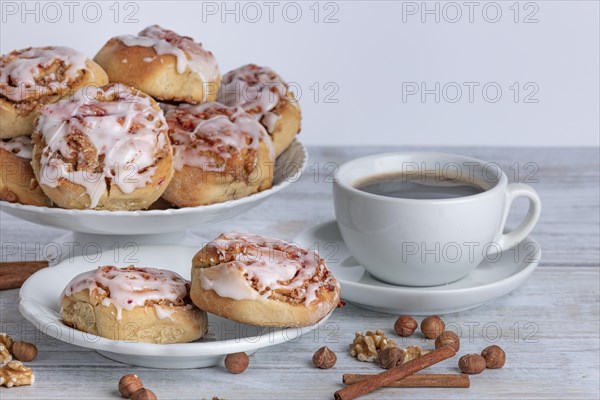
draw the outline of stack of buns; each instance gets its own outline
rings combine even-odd
[[[229,72],[222,78],[214,55],[192,39],[153,24],[136,35],[117,36],[109,40],[92,60],[75,50],[64,47],[41,47],[14,51],[0,58],[0,200],[39,206],[55,206],[72,209],[129,210],[147,209],[161,199],[176,207],[190,207],[217,203],[246,196],[271,187],[275,160],[292,142],[300,130],[301,113],[298,103],[284,80],[271,69],[250,64]]]
[[[190,342],[201,338],[207,331],[207,312],[241,323],[259,326],[286,327],[302,327],[316,324],[336,308],[340,300],[339,284],[327,268],[325,262],[316,251],[272,238],[250,234],[228,233],[221,235],[203,247],[192,259],[191,283],[172,271],[150,268],[102,266],[77,276],[68,283],[61,296],[61,318],[65,324],[78,330],[114,340],[123,340],[162,344]]]

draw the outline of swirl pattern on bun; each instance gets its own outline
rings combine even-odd
[[[79,330],[114,340],[128,340],[162,344],[188,342],[202,337],[207,331],[207,318],[205,312],[194,307],[189,300],[189,283],[176,273],[166,270],[150,268],[103,266],[76,276],[65,288],[61,297],[61,318],[66,324]]]
[[[277,157],[289,147],[300,130],[301,118],[301,111],[297,100],[286,82],[275,72],[267,67],[263,67],[253,64],[248,64],[229,72],[223,77],[219,92],[218,101],[229,106],[239,106],[264,125],[273,141]]]
[[[212,101],[216,98],[221,77],[216,60],[213,54],[191,38],[179,35],[171,30],[164,29],[157,25],[151,25],[135,35],[125,35],[114,37],[108,41],[95,57],[95,61],[106,70],[111,82],[118,82],[134,86],[156,98],[165,101],[179,101],[193,103]]]
[[[0,57],[0,120],[2,127],[0,131],[0,138],[11,138],[19,136],[31,135],[34,121],[38,114],[40,107],[66,97],[75,91],[85,86],[92,85],[100,86],[108,83],[108,78],[105,72],[95,63],[79,52],[67,47],[51,46],[16,50]]]
[[[133,210],[146,208],[158,199],[166,188],[173,174],[172,153],[167,134],[167,126],[162,110],[152,98],[138,90],[119,84],[110,84],[103,87],[88,87],[79,91],[70,99],[57,102],[43,107],[33,135],[34,145],[33,167],[37,178],[47,196],[62,208],[81,209]]]
[[[0,200],[16,203],[39,206],[51,206],[53,202],[44,194],[36,179],[31,164],[33,145],[30,137],[25,136],[22,136],[10,139],[4,139],[0,140]]]
[[[169,126],[169,135],[173,147],[175,172],[173,179],[163,195],[164,199],[180,207],[197,206],[221,202],[246,196],[270,188],[272,184],[275,158],[270,138],[262,126],[240,108],[228,107],[218,103],[207,103],[199,105],[181,104],[177,107],[166,107],[166,119]]]
[[[319,321],[337,307],[340,299],[339,284],[316,251],[302,248],[296,245],[272,238],[254,235],[236,233],[220,234],[222,235],[209,243],[195,255],[192,261],[192,286],[190,294],[192,301],[199,307],[211,313],[240,322],[254,325],[287,327],[311,325]]]

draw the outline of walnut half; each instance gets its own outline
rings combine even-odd
[[[360,361],[371,362],[375,362],[378,357],[378,351],[382,350],[389,347],[396,347],[396,344],[393,340],[386,337],[383,331],[379,330],[374,331],[367,331],[365,335],[361,332],[356,332],[354,342],[349,346],[350,354],[355,357]]]
[[[402,349],[404,353],[404,356],[403,363],[405,363],[419,357],[424,355],[430,352],[429,350],[423,349],[418,346],[409,346],[408,348]]]
[[[30,385],[34,383],[35,377],[32,370],[24,365],[18,361],[12,361],[7,364],[1,367],[0,368],[0,386],[4,386],[9,388],[15,386],[19,386]]]
[[[8,335],[4,333],[0,333],[0,364],[4,364],[9,362],[12,360],[11,349],[13,342],[12,338]]]

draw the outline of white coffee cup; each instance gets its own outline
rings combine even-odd
[[[454,154],[429,152],[401,152],[374,155],[356,159],[342,165],[337,173],[333,186],[335,213],[343,240],[357,261],[376,278],[392,284],[414,286],[433,286],[455,281],[467,275],[481,263],[486,256],[495,252],[509,249],[524,239],[534,227],[540,215],[541,201],[535,190],[526,184],[516,183],[508,184],[507,176],[496,164]],[[438,199],[416,199],[389,197],[360,190],[354,187],[367,179],[389,174],[410,174],[414,176],[437,176],[475,183],[483,192],[456,198]],[[518,227],[507,233],[503,233],[508,214],[513,200],[521,196],[528,198],[530,203],[527,215]]]

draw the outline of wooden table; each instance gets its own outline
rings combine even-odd
[[[507,350],[507,364],[502,370],[489,370],[472,378],[471,389],[384,389],[363,398],[368,399],[533,399],[599,399],[599,241],[599,158],[597,149],[451,148],[446,150],[500,163],[512,180],[530,183],[539,193],[543,202],[542,216],[532,235],[540,242],[543,253],[540,265],[528,281],[512,293],[473,310],[444,316],[445,321],[463,326],[461,353],[478,352],[494,340],[498,327],[501,333],[497,343]],[[164,370],[133,367],[111,361],[93,351],[66,344],[41,334],[18,313],[18,290],[0,291],[0,330],[37,344],[40,356],[29,365],[35,370],[36,381],[33,386],[0,390],[0,399],[118,399],[117,381],[125,373],[137,373],[160,399],[210,399],[214,396],[225,399],[329,399],[340,386],[342,373],[373,373],[382,371],[373,364],[359,362],[348,355],[347,348],[357,330],[382,329],[390,334],[396,316],[375,313],[349,305],[334,314],[326,330],[306,335],[297,341],[261,350],[251,358],[251,367],[242,375],[231,375],[221,367],[192,370]],[[255,209],[233,220],[195,231],[207,239],[227,230],[251,231],[292,239],[303,229],[334,218],[329,176],[335,165],[358,156],[393,150],[388,148],[361,147],[311,147],[309,167],[301,180]],[[32,224],[1,214],[0,232],[3,246],[16,243],[34,251],[35,242],[41,246],[56,239],[65,232]],[[332,370],[319,370],[311,366],[313,351],[324,345],[328,346],[338,354],[338,363]],[[432,373],[457,373],[456,360],[450,360],[432,368]],[[515,226],[525,209],[523,202],[511,216],[509,225]],[[433,346],[416,335],[401,343]],[[473,326],[473,334],[469,335],[469,326]]]

